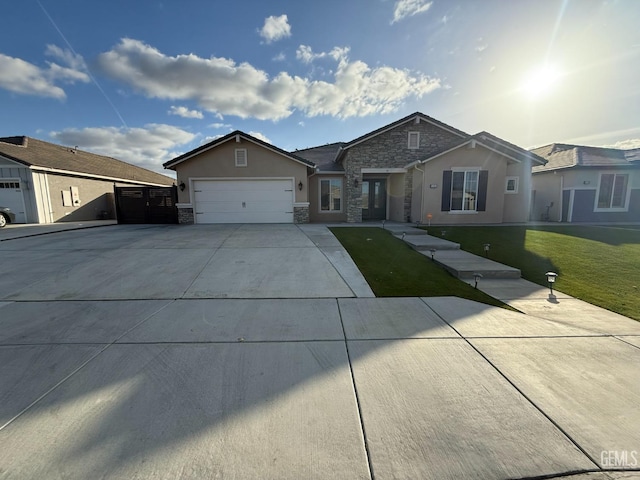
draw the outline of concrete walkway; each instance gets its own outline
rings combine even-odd
[[[9,224],[0,229],[0,241],[37,236],[66,231],[116,225],[118,221],[112,220],[98,220],[94,221],[74,222],[64,222],[49,224]]]

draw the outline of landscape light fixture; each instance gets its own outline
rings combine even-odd
[[[386,220],[383,219],[381,222],[382,222],[382,227],[384,231],[385,228],[385,224]]]
[[[402,238],[401,238],[403,241],[406,235],[406,232],[403,232],[402,234]]]
[[[436,250],[437,249],[433,248],[429,250],[431,254],[431,260],[434,261],[434,256],[436,252]]]
[[[485,243],[483,246],[484,252],[486,257],[488,257],[488,254],[490,249],[490,245],[489,243]]]
[[[184,182],[181,182],[179,185],[180,190],[183,191],[185,190],[186,186]]]
[[[555,282],[558,275],[557,273],[553,272],[548,272],[544,275],[546,275],[550,291],[550,294],[553,295],[553,285]]]
[[[301,192],[303,188],[303,184],[301,180],[298,185],[298,188]]]
[[[474,288],[477,289],[478,281],[481,278],[483,278],[483,275],[479,273],[474,272],[473,274],[474,280]]]
[[[446,233],[446,230],[442,230],[441,232],[441,236],[444,237],[445,237]]]

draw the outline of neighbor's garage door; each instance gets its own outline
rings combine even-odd
[[[194,200],[195,222],[199,224],[212,223],[293,223],[293,186],[291,180],[272,180],[200,180],[194,181]]]
[[[0,179],[0,206],[10,208],[16,217],[15,220],[16,223],[26,223],[26,217],[24,197],[20,183],[20,179]]]

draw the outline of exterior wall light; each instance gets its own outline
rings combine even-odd
[[[298,184],[298,188],[301,192],[303,188],[303,184],[301,180]]]
[[[354,187],[357,188],[358,188],[359,184],[359,182],[358,178],[355,178],[354,181]]]
[[[553,285],[555,282],[558,275],[557,273],[553,272],[548,272],[544,275],[546,275],[550,291],[550,294],[553,295]]]
[[[179,187],[181,191],[184,191],[186,187],[185,183],[182,181],[181,183],[180,181]]]

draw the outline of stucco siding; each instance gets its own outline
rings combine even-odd
[[[507,158],[480,146],[475,148],[460,148],[429,161],[424,164],[425,174],[423,213],[422,223],[427,223],[427,215],[432,214],[431,224],[469,224],[502,223],[505,197],[504,191],[507,168]],[[488,172],[486,210],[466,213],[447,211],[442,211],[443,181],[443,171],[460,168],[484,170]]]
[[[185,191],[178,190],[178,203],[191,203],[190,179],[211,178],[294,178],[295,202],[308,202],[308,195],[307,166],[289,159],[282,155],[248,141],[242,139],[239,143],[234,140],[226,142],[185,161],[176,166],[177,178],[177,185],[184,181]],[[235,149],[247,149],[247,167],[237,167],[235,164]],[[301,181],[303,185],[302,191],[298,189],[298,185]]]
[[[309,210],[309,218],[311,223],[333,223],[346,222],[347,218],[346,209],[346,204],[344,203],[345,193],[344,195],[346,178],[341,175],[315,175],[310,177],[308,181],[309,185],[309,200],[310,205]],[[342,179],[342,212],[323,212],[320,208],[320,181],[323,179]]]
[[[114,182],[53,174],[49,173],[47,177],[51,204],[51,218],[52,222],[67,221],[79,221],[115,218],[114,207]],[[71,187],[77,187],[80,203],[74,206],[63,206],[63,191],[70,191]]]
[[[507,223],[512,222],[524,222],[529,221],[531,197],[531,162],[528,160],[521,163],[515,163],[507,164],[505,181],[503,181],[504,205],[502,222]],[[513,177],[517,178],[517,193],[507,193],[506,188],[506,178]]]
[[[407,196],[405,193],[405,177],[409,174],[391,174],[387,180],[387,191],[388,201],[387,218],[392,221],[401,222],[407,222],[407,217],[410,214],[405,207],[405,200]]]
[[[543,220],[547,210],[547,206],[553,202],[553,206],[549,210],[549,221],[554,221],[559,222],[561,219],[561,182],[560,175],[552,172],[536,174],[532,175],[532,188],[534,193],[533,198],[533,203],[531,220],[536,221]]]

